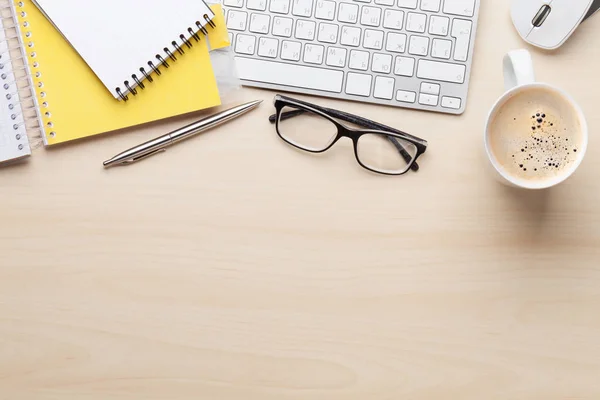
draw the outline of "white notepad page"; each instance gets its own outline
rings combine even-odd
[[[10,56],[15,55],[8,52],[9,46],[13,47],[7,39],[3,23],[7,23],[8,19],[0,19],[0,54],[2,55],[0,59],[0,121],[0,163],[18,159],[31,155],[30,145],[26,130],[22,107],[19,95],[19,90],[13,70],[13,66]],[[35,114],[35,109],[27,111],[31,114]]]
[[[131,74],[136,74],[139,80],[143,80],[143,75],[140,71],[141,66],[150,73],[149,60],[159,67],[160,61],[154,56],[159,55],[169,62],[171,61],[163,49],[167,47],[177,58],[179,55],[171,43],[175,40],[185,51],[180,35],[190,38],[189,27],[195,32],[199,31],[196,21],[204,26],[208,23],[204,17],[206,14],[211,21],[214,15],[203,0],[87,0],[83,1],[65,0],[32,0],[71,44],[115,97],[120,98],[115,88],[119,87],[123,93],[128,92],[123,82],[127,80],[132,88],[136,86]]]

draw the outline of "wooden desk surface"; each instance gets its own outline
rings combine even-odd
[[[585,163],[572,179],[552,191],[529,193],[510,190],[494,182],[486,172],[482,148],[482,128],[489,107],[502,92],[501,60],[506,51],[524,46],[509,20],[509,1],[483,1],[467,113],[457,117],[319,99],[320,103],[354,112],[429,139],[430,146],[419,173],[397,178],[376,177],[358,167],[348,145],[340,144],[320,158],[300,153],[283,144],[267,121],[274,92],[243,89],[235,101],[263,98],[264,105],[252,114],[132,167],[102,170],[101,161],[130,146],[194,119],[189,117],[48,150],[38,149],[30,162],[0,170],[0,400],[41,399],[233,399],[238,400],[321,399],[325,400],[368,399],[600,399],[600,158],[598,96],[600,16],[583,25],[566,46],[553,54],[531,49],[539,79],[563,87],[580,102],[589,119],[591,142]]]

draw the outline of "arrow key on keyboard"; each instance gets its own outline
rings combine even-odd
[[[442,104],[441,102],[442,107],[452,109],[456,109],[456,110],[460,109],[462,100],[459,98],[445,96],[443,97],[442,98]]]
[[[425,94],[438,95],[439,95],[440,91],[440,85],[436,84],[429,83],[423,82],[420,87],[420,92]]]
[[[419,99],[419,104],[433,106],[437,106],[439,97],[435,95],[424,94],[420,94]]]
[[[416,93],[411,91],[398,90],[396,96],[396,100],[400,102],[410,103],[414,103],[416,100]]]

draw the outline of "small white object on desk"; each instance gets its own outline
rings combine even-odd
[[[563,45],[583,21],[595,0],[554,0],[550,2],[546,0],[513,0],[511,11],[513,23],[523,40],[532,45],[549,50],[555,49]]]

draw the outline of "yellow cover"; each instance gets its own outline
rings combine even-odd
[[[30,0],[13,0],[20,23],[20,28],[36,90],[45,131],[46,143],[52,145],[141,124],[220,105],[220,98],[211,63],[206,40],[194,41],[191,50],[184,46],[185,55],[179,56],[176,62],[169,62],[170,68],[161,67],[162,75],[152,74],[153,82],[144,81],[145,90],[138,89],[138,95],[125,102],[116,100],[78,54]],[[228,46],[229,40],[221,6],[211,6],[215,12],[216,29],[208,28],[210,44],[213,49]],[[106,23],[121,23],[115,20]],[[78,6],[86,6],[78,2]]]

